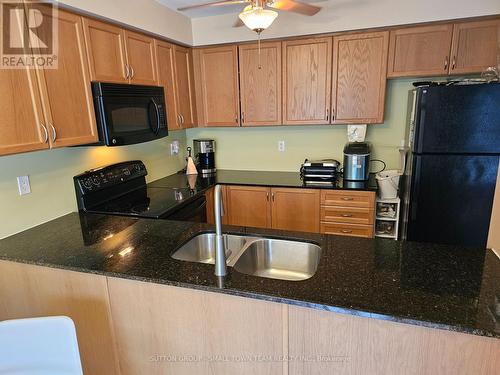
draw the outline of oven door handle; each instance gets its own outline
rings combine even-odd
[[[155,108],[156,115],[157,121],[157,126],[155,131],[153,132],[156,134],[158,134],[159,133],[161,124],[160,119],[160,113],[158,105],[152,97],[151,99],[150,99],[153,104]]]

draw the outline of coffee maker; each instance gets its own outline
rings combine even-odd
[[[210,139],[194,139],[193,142],[194,158],[194,162],[199,173],[203,175],[208,175],[216,173],[215,162],[215,141]]]

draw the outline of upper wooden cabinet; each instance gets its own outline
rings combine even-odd
[[[197,89],[198,111],[198,116],[201,126],[239,126],[240,120],[238,82],[238,63],[237,46],[230,46],[196,49],[194,52],[194,59]]]
[[[36,76],[34,70],[28,69],[0,69],[0,94],[1,98],[0,105],[0,155],[4,155],[37,150],[48,148],[48,132],[44,118]]]
[[[174,48],[176,95],[177,113],[180,119],[182,128],[190,128],[194,126],[196,122],[196,112],[194,88],[193,58],[191,49],[175,45]]]
[[[390,32],[389,58],[388,61],[388,77],[440,75],[447,74],[450,63],[450,49],[453,31],[453,24],[445,24],[443,25],[438,25],[417,27],[394,30]]]
[[[156,55],[154,45],[154,39],[150,37],[126,30],[125,33],[127,59],[129,71],[129,82],[133,84],[146,85],[156,85],[158,81],[157,79],[156,66]]]
[[[241,122],[243,126],[281,125],[281,77],[281,42],[261,43],[260,52],[257,44],[239,45],[240,87],[241,113]]]
[[[125,34],[124,30],[116,26],[90,19],[83,18],[84,31],[91,75],[92,80],[97,81],[120,83],[128,83],[128,74],[125,44]]]
[[[500,64],[500,19],[495,20],[472,22],[458,23],[454,25],[452,48],[451,56],[450,74],[459,74],[480,72],[489,67],[498,67]]]
[[[159,85],[164,87],[168,121],[168,126],[169,130],[175,130],[193,127],[195,120],[194,93],[193,84],[192,61],[190,49],[176,46],[169,43],[156,40],[157,66]]]
[[[490,20],[405,28],[391,31],[388,65],[388,77],[452,75],[475,73],[480,73],[488,67],[494,67],[500,65],[500,19]]]
[[[96,81],[152,85],[156,85],[158,81],[156,70],[156,57],[154,45],[154,39],[138,33],[133,32],[102,22],[90,19],[84,18],[84,24],[85,38],[92,80]]]
[[[305,39],[282,42],[283,60],[283,124],[322,124],[329,123],[331,84],[332,38],[325,38]]]
[[[98,136],[92,97],[90,80],[87,62],[87,57],[84,42],[82,21],[81,17],[71,13],[59,10],[57,19],[59,34],[58,65],[57,69],[37,69],[37,75],[45,116],[45,122],[49,135],[49,140],[51,147],[60,147],[92,143],[98,141]],[[35,31],[38,35],[47,31],[44,23]],[[46,7],[43,11],[45,17],[52,17],[52,11]]]
[[[386,84],[388,44],[389,32],[376,32],[334,37],[333,71],[332,88],[332,123],[351,124],[379,123],[383,122]]]
[[[271,226],[271,216],[270,193],[270,189],[266,187],[236,186],[228,185],[226,189],[227,211],[228,221],[232,225],[267,228]]]

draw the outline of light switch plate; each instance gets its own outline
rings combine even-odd
[[[30,185],[29,176],[25,175],[27,176],[18,176],[17,179],[19,194],[20,196],[25,195],[31,193],[31,189]]]

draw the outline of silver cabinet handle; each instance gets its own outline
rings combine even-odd
[[[184,126],[185,121],[184,117],[181,113],[180,115],[181,119],[181,122]]]
[[[43,143],[48,143],[48,131],[46,127],[43,123],[40,123],[40,126],[43,128],[44,132],[44,138]]]
[[[329,122],[330,122],[329,110],[327,107],[326,112],[326,121]]]
[[[52,142],[55,143],[57,138],[57,133],[56,129],[52,123],[49,123],[50,126],[52,130],[53,135],[52,136]]]
[[[179,115],[178,113],[177,118],[178,126],[182,126],[182,121],[180,113]]]
[[[351,201],[354,199],[351,197],[342,197],[342,200],[347,201]]]
[[[335,110],[332,106],[331,113],[331,121],[333,122],[335,119]]]
[[[131,74],[130,79],[133,79],[135,75],[135,71],[133,67],[131,65],[130,68]]]
[[[243,125],[244,121],[244,112],[241,112],[241,122]]]
[[[349,230],[343,229],[342,228],[341,233],[343,233],[347,234],[352,233],[352,230]]]
[[[266,200],[269,201],[269,192],[267,192],[266,195]]]
[[[275,192],[271,193],[271,197],[273,202],[275,201],[275,193],[273,193]]]
[[[446,56],[445,59],[444,66],[444,70],[446,71],[448,67],[449,62],[448,61],[448,56]]]
[[[351,214],[343,214],[340,216],[347,218],[354,216]]]
[[[452,63],[452,70],[454,70],[456,66],[456,56],[453,56]]]
[[[125,64],[125,78],[128,79],[130,78],[130,73],[128,64]]]

